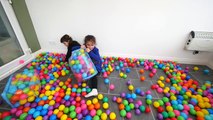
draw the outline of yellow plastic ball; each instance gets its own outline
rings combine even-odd
[[[177,100],[177,99],[174,95],[169,98],[172,100]]]
[[[194,69],[194,71],[198,71],[200,69],[196,66],[192,69]]]
[[[200,111],[197,111],[196,113],[197,117],[204,117],[204,113]]]
[[[102,113],[101,116],[101,120],[107,120],[107,114],[106,113]]]
[[[87,84],[86,83],[82,83],[82,87],[86,87]]]
[[[43,120],[42,116],[38,116],[38,118],[37,116],[35,120]]]
[[[205,108],[205,104],[203,102],[199,102],[198,105],[200,108]]]
[[[20,105],[23,105],[27,103],[27,99],[24,99],[19,101]]]
[[[51,94],[48,98],[48,100],[52,100],[53,96]]]
[[[167,106],[166,109],[169,113],[170,112],[174,110],[173,109],[171,106]]]
[[[35,100],[35,96],[31,96],[27,98],[28,103],[29,102],[33,102]]]
[[[159,79],[163,81],[165,79],[164,76],[160,76]]]
[[[108,109],[109,108],[109,104],[107,103],[103,103],[103,107],[104,109]]]
[[[56,109],[52,112],[57,115],[57,114],[59,111],[59,109]]]
[[[154,107],[157,108],[160,106],[159,102],[155,101],[153,104]]]
[[[63,111],[65,107],[65,105],[60,105],[59,108],[60,111]]]
[[[123,71],[122,73],[121,71],[119,75],[121,76],[119,77],[121,77],[125,76],[124,75]]]
[[[93,104],[92,103],[92,101],[91,100],[87,100],[86,104],[89,105]]]
[[[98,103],[98,99],[97,98],[93,98],[92,103],[94,104]]]
[[[110,120],[115,120],[116,118],[116,114],[113,112],[111,112],[109,116]]]
[[[63,114],[60,119],[61,120],[66,120],[68,116],[65,114]]]
[[[98,94],[98,99],[101,100],[103,99],[103,94]]]
[[[205,109],[201,109],[201,110],[204,114],[205,115],[209,115],[209,112]]]
[[[133,85],[129,85],[128,88],[131,92],[134,88]]]
[[[56,103],[55,102],[54,100],[50,100],[49,105],[52,106]]]

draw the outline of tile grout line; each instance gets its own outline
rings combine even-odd
[[[159,99],[161,98],[159,97],[157,92],[156,91],[155,89],[154,91]],[[151,80],[152,86],[153,84]]]
[[[156,120],[153,113],[151,106],[149,105],[151,112],[152,116],[154,119],[155,120]]]

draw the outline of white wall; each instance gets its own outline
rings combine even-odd
[[[75,39],[82,43],[84,36],[88,34],[91,34],[96,36],[98,43],[98,47],[102,55],[111,55],[120,56],[139,57],[147,58],[166,59],[177,60],[181,62],[190,62],[194,63],[207,64],[207,63],[212,55],[211,53],[201,53],[197,55],[192,55],[192,52],[186,51],[183,49],[189,33],[191,30],[204,31],[213,31],[213,0],[26,0],[29,11],[42,48],[46,50],[59,51],[65,52],[66,48],[59,42],[61,36],[66,33],[70,34]]]

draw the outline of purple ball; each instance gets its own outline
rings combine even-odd
[[[142,96],[144,96],[145,94],[142,90],[140,94]]]
[[[71,102],[70,101],[66,101],[65,104],[66,108],[67,107],[71,105]]]
[[[166,97],[170,97],[170,93],[166,93],[165,95]]]
[[[128,99],[129,103],[133,103],[134,101],[134,99],[130,98]]]
[[[28,120],[30,120],[34,117],[33,116],[28,114],[26,118],[24,119]]]
[[[115,96],[113,96],[112,100],[114,103],[117,99],[117,97]]]
[[[31,105],[29,102],[28,102],[23,106],[28,107]]]
[[[140,115],[141,113],[141,111],[139,109],[135,109],[135,113],[136,115]]]
[[[83,116],[80,112],[77,116],[78,120],[80,120],[84,117]]]
[[[59,107],[61,105],[59,103],[55,103],[54,107],[55,109]]]
[[[111,111],[108,109],[107,111],[106,109],[106,114],[109,115]]]
[[[49,116],[48,118],[48,115],[47,115],[43,117],[43,120],[48,120]]]
[[[76,96],[80,97],[82,95],[79,93],[77,93]]]
[[[159,120],[163,120],[163,115],[159,113],[158,112],[157,119]]]
[[[89,113],[88,109],[86,109],[82,111],[82,113],[84,117]]]
[[[55,108],[53,106],[49,106],[48,109],[49,110],[53,110]]]
[[[37,103],[35,102],[31,104],[31,108],[35,108],[37,105]]]
[[[126,83],[127,85],[131,85],[131,81],[129,79]]]
[[[136,109],[140,107],[139,106],[137,103],[134,105]]]
[[[120,71],[124,72],[125,71],[124,67],[120,69],[122,70]]]
[[[70,101],[71,103],[74,99],[74,97],[70,97]]]
[[[123,99],[126,95],[123,91],[120,95]]]

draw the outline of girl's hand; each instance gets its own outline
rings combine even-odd
[[[86,48],[85,45],[81,45],[81,49],[85,49]]]
[[[88,48],[86,48],[86,51],[89,53],[91,50]]]

